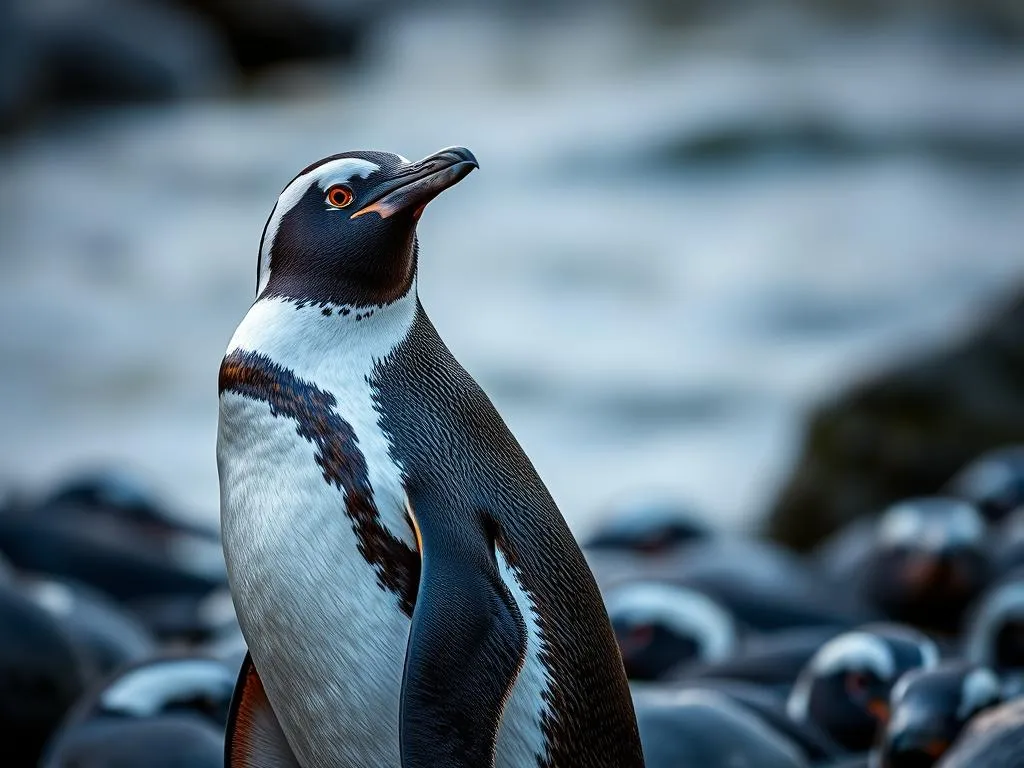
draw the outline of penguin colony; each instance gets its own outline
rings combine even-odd
[[[231,342],[221,372],[222,535],[184,522],[133,478],[109,472],[75,477],[49,496],[9,496],[0,512],[0,765],[50,768],[258,766],[542,766],[967,768],[1024,766],[1024,447],[995,451],[964,468],[938,496],[906,500],[848,527],[805,557],[764,541],[720,533],[675,499],[627,499],[600,512],[590,537],[577,546],[532,467],[476,385],[447,352],[415,296],[416,223],[427,202],[477,166],[470,152],[455,147],[415,163],[384,153],[346,153],[309,166],[286,187],[270,216],[260,249],[256,300]]]

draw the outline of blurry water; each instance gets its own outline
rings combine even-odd
[[[610,497],[646,489],[678,490],[725,525],[748,523],[763,509],[794,454],[802,415],[808,406],[868,371],[958,333],[1024,274],[1024,58],[936,48],[906,30],[859,39],[815,32],[778,38],[772,47],[747,45],[743,28],[691,40],[642,36],[617,19],[518,29],[464,17],[409,20],[380,40],[378,62],[364,75],[297,72],[242,103],[212,103],[116,113],[55,127],[5,149],[0,177],[0,356],[0,470],[16,483],[42,483],[68,469],[111,461],[141,468],[189,512],[216,514],[216,372],[224,346],[252,298],[259,234],[278,191],[299,168],[323,155],[351,148],[381,148],[416,158],[451,143],[473,148],[483,168],[431,205],[421,224],[421,298],[446,341],[496,402],[578,532]],[[773,151],[696,163],[717,136],[754,131],[769,139],[820,125],[840,137],[808,153],[781,140]],[[308,79],[318,96],[287,98],[275,95]]]

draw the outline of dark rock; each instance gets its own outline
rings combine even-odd
[[[164,595],[187,595],[200,598],[225,585],[226,575],[218,544],[207,539],[186,534],[154,537],[151,530],[113,518],[103,518],[73,506],[39,506],[30,503],[9,505],[0,512],[0,550],[15,567],[25,571],[54,576],[89,585],[121,601]]]
[[[12,0],[0,6],[0,129],[11,129],[52,108],[70,104],[101,104],[166,100],[220,92],[234,77],[233,65],[219,40],[195,13],[179,5],[151,0]]]
[[[346,60],[357,54],[370,21],[386,11],[379,5],[342,1],[326,2],[319,0],[184,0],[185,4],[204,15],[218,30],[229,46],[237,63],[245,70],[257,70],[284,62],[330,58]]]
[[[105,719],[144,719],[179,714],[196,716],[219,728],[226,725],[238,671],[219,661],[199,656],[164,656],[131,665],[121,670],[90,695],[79,701],[63,725],[64,730],[89,722]]]
[[[674,691],[634,689],[634,701],[639,729],[647,768],[674,768],[678,766],[735,766],[739,768],[797,768],[808,765],[796,745],[766,724],[756,715],[718,691],[693,689]]]
[[[90,513],[102,517],[119,519],[137,526],[155,537],[172,535],[181,531],[215,541],[220,535],[215,527],[206,527],[183,519],[163,503],[154,490],[148,487],[143,479],[122,470],[107,469],[85,473],[70,477],[56,487],[51,494],[42,499],[39,505],[47,507],[73,508],[82,513]]]
[[[97,677],[105,676],[123,665],[140,660],[157,652],[156,642],[146,629],[134,618],[104,596],[84,586],[49,579],[33,578],[21,580],[20,587],[21,592],[55,618],[89,663],[89,671]]]
[[[802,455],[767,520],[768,535],[797,549],[806,549],[854,519],[877,512],[902,498],[936,493],[960,468],[989,449],[1024,441],[1024,293],[973,334],[951,348],[927,355],[857,386],[834,401],[819,408],[807,428]]]
[[[128,719],[124,720],[104,719],[81,724],[61,733],[42,765],[46,768],[137,768],[142,765],[151,768],[220,768],[224,765],[222,732],[203,720],[189,715],[176,715],[142,720]]]
[[[5,587],[0,587],[0,746],[1,763],[7,768],[35,768],[44,745],[84,688],[85,682],[81,660],[72,643],[53,618],[26,598]]]
[[[715,680],[737,681],[754,684],[786,697],[801,671],[824,644],[846,631],[839,627],[812,627],[786,630],[747,637],[736,653],[726,660],[717,663],[691,664],[681,666],[669,674],[669,679],[690,681]]]
[[[590,535],[583,543],[584,549],[597,550],[622,550],[645,554],[655,554],[664,553],[696,540],[710,537],[713,533],[706,522],[688,505],[670,498],[631,497],[623,499],[612,505],[601,514],[600,520]]]
[[[225,588],[200,599],[193,595],[160,595],[134,600],[129,603],[131,609],[163,643],[195,645],[210,642],[239,630],[229,592]]]

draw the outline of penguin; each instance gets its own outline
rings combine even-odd
[[[639,688],[635,691],[636,709],[648,768],[677,768],[681,766],[701,766],[705,768],[808,768],[809,763],[796,745],[742,705],[720,692],[700,689],[675,691]]]
[[[993,564],[996,578],[1001,577],[1014,570],[1024,566],[1024,504],[1006,516],[992,533],[989,550],[990,557]]]
[[[787,712],[793,721],[814,723],[831,739],[850,751],[866,751],[873,745],[878,728],[889,720],[889,694],[903,673],[915,668],[932,669],[940,662],[939,650],[933,641],[915,630],[897,625],[871,625],[838,636],[823,645],[800,674],[787,702]]]
[[[904,674],[893,689],[890,698],[891,717],[877,745],[876,768],[928,768],[941,758],[971,718],[982,711],[1002,702],[1002,684],[995,672],[988,668],[960,661],[949,661],[929,670],[915,669]]]
[[[862,596],[880,609],[888,619],[943,633],[953,633],[959,630],[965,611],[990,580],[990,565],[986,549],[986,522],[970,503],[957,499],[942,497],[907,499],[888,508],[878,520],[874,542],[867,555],[845,579],[854,579]]]
[[[632,680],[658,680],[677,665],[692,663],[712,663],[724,660],[733,654],[739,641],[739,628],[729,612],[710,598],[698,591],[667,583],[636,581],[622,584],[605,591],[605,603],[622,655],[628,677]]]
[[[231,594],[251,657],[242,670],[225,746],[228,766],[292,765],[327,768],[360,765],[475,767],[644,765],[625,670],[595,580],[548,490],[485,394],[445,346],[417,298],[417,223],[428,202],[479,166],[471,151],[455,146],[413,162],[385,152],[359,151],[330,156],[303,169],[282,191],[264,229],[257,269],[257,297],[231,339],[221,366],[218,443],[222,536]]]
[[[1024,671],[1024,567],[1012,572],[1004,579],[992,586],[973,608],[965,631],[964,656],[974,663],[990,666],[1001,672],[1013,671],[1018,673]]]
[[[998,522],[1018,506],[1024,505],[1024,446],[1014,445],[996,449],[983,454],[965,467],[946,484],[950,494],[973,503],[990,522]]]
[[[965,730],[938,764],[938,768],[1024,768],[1024,699],[1017,699],[1000,705],[982,713],[971,721]]]

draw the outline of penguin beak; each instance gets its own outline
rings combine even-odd
[[[418,219],[426,205],[441,192],[457,183],[479,165],[471,151],[462,147],[450,147],[442,150],[406,166],[393,178],[381,184],[365,205],[350,216],[351,220],[375,211],[383,219],[405,210],[413,209],[413,218]]]

